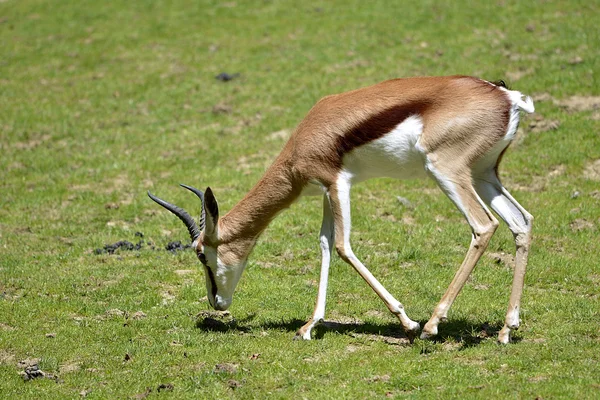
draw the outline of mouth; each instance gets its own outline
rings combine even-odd
[[[225,311],[230,307],[231,303],[231,299],[224,299],[219,296],[215,296],[214,304],[211,304],[215,310],[220,311]]]

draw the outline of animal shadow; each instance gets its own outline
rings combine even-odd
[[[393,344],[412,344],[415,338],[407,335],[398,323],[348,322],[328,321],[326,320],[314,328],[313,333],[315,339],[322,339],[327,333],[336,333],[359,338],[364,337]],[[250,333],[254,331],[286,331],[294,334],[306,321],[295,318],[286,320],[270,321],[255,323],[256,314],[251,314],[239,320],[229,317],[210,316],[198,317],[196,324],[197,329],[208,332],[233,332]],[[450,321],[440,324],[438,336],[430,340],[434,343],[442,343],[450,342],[458,344],[460,349],[477,346],[485,341],[495,340],[502,324],[477,323],[464,319]],[[520,336],[514,336],[511,341],[516,342],[522,341]],[[420,321],[422,327],[427,321]]]

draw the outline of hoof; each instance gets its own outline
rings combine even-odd
[[[506,327],[503,327],[499,333],[498,338],[498,342],[501,344],[508,344],[510,341],[510,328]]]
[[[437,325],[433,328],[428,328],[427,324],[426,324],[420,336],[421,339],[426,340],[431,339],[437,336],[438,332]]]
[[[420,324],[416,322],[413,322],[409,328],[405,328],[405,333],[411,344],[414,343],[414,339],[418,336],[420,329]]]
[[[423,331],[420,336],[420,339],[425,340],[430,340],[437,336],[436,334],[432,334],[428,332],[424,331]]]
[[[419,323],[414,321],[410,321],[412,322],[410,326],[409,327],[405,329],[406,333],[412,333],[416,334],[420,329],[421,328]]]
[[[293,338],[294,341],[307,340],[305,341],[311,340],[311,338],[310,331],[303,333],[302,334],[299,330]]]

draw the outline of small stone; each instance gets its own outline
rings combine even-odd
[[[413,206],[411,202],[407,199],[403,197],[399,196],[396,196],[397,199],[400,203],[401,204],[408,208],[413,208]]]
[[[569,60],[568,63],[572,65],[574,65],[582,63],[584,61],[582,57],[578,56],[575,56],[575,57]]]
[[[174,389],[174,385],[172,383],[168,383],[166,384],[162,384],[158,386],[157,390],[158,392],[165,391],[171,391]]]
[[[238,77],[239,75],[239,73],[231,74],[224,72],[222,72],[214,78],[223,82],[227,82],[232,80]]]
[[[217,364],[215,367],[214,372],[217,373],[228,373],[232,374],[237,372],[238,366],[238,365],[230,363],[223,363],[221,364]]]
[[[234,390],[241,386],[241,383],[238,381],[231,379],[229,380],[228,381],[228,387]]]

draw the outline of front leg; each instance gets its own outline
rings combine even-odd
[[[350,213],[350,188],[351,186],[350,179],[342,172],[331,191],[331,201],[335,224],[335,234],[336,250],[342,259],[353,267],[382,300],[388,308],[400,321],[407,335],[412,340],[416,335],[420,327],[419,323],[411,320],[407,315],[402,304],[392,296],[355,255],[352,250],[350,243],[351,220]]]
[[[320,235],[320,244],[322,255],[322,259],[320,275],[320,279],[316,305],[312,316],[309,321],[298,330],[295,339],[311,340],[311,331],[318,323],[322,322],[325,314],[326,296],[331,255],[334,236],[334,231],[333,216],[328,193],[323,196],[323,217]]]

